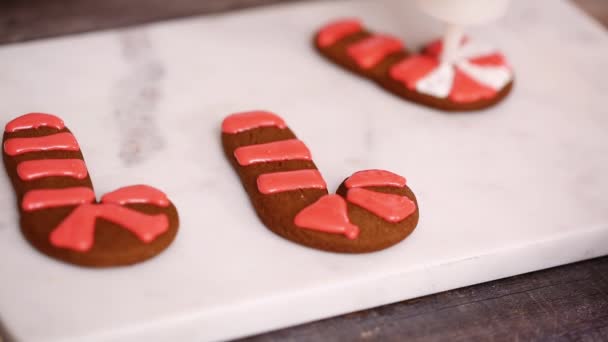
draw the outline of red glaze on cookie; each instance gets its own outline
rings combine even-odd
[[[85,252],[91,249],[94,243],[95,224],[97,219],[101,218],[119,225],[130,231],[144,243],[152,242],[155,238],[165,232],[169,227],[169,222],[165,214],[151,215],[147,215],[142,213],[119,205],[111,204],[82,204],[74,209],[57,227],[50,235],[50,241],[55,247],[66,248],[81,252]]]
[[[383,186],[404,187],[406,184],[406,179],[401,176],[391,172],[383,170],[363,170],[355,173],[345,181],[345,184],[348,189],[361,187],[376,186]]]
[[[356,239],[359,234],[359,227],[351,223],[348,216],[347,205],[344,199],[340,195],[325,195],[316,202],[300,211],[296,216],[294,220],[295,225],[301,228],[310,229],[328,233],[339,234],[343,234],[349,239]]]
[[[391,53],[397,52],[403,49],[403,45],[399,39],[386,35],[374,35],[356,43],[355,43],[348,47],[347,52],[350,57],[353,58],[360,68],[365,69],[369,69],[375,66]]]
[[[64,128],[64,122],[59,118],[53,115],[41,113],[30,113],[21,116],[9,122],[5,127],[5,132],[15,132],[20,130],[31,129],[35,129],[41,127],[51,127],[60,130]]]
[[[438,59],[422,55],[416,55],[405,59],[391,67],[390,72],[390,76],[394,79],[401,82],[409,89],[414,90],[418,81],[426,76],[439,65]]]
[[[277,127],[282,129],[286,127],[286,125],[282,118],[272,113],[264,111],[253,111],[249,112],[245,112],[233,114],[225,118],[222,124],[222,133],[233,134],[261,127]]]
[[[448,97],[451,101],[459,103],[466,103],[494,97],[496,95],[497,91],[474,80],[463,72],[456,66],[452,88]]]
[[[65,132],[46,136],[26,138],[12,138],[5,141],[4,146],[4,150],[9,156],[13,156],[31,152],[49,151],[53,150],[74,151],[79,151],[79,147],[77,141],[71,133]]]
[[[312,161],[292,162],[282,162],[284,154],[274,152],[274,148],[266,149],[254,144],[271,141],[280,145],[294,143],[301,144],[288,127],[284,132],[272,129],[258,129],[238,135],[222,134],[222,142],[226,155],[236,170],[259,218],[273,232],[287,239],[309,247],[335,252],[348,253],[362,253],[380,250],[395,244],[407,237],[415,227],[418,221],[418,210],[414,205],[414,213],[406,220],[393,224],[369,211],[354,204],[348,203],[346,199],[348,192],[368,186],[379,186],[378,190],[397,193],[401,195],[388,198],[389,203],[372,204],[372,209],[383,205],[388,208],[380,212],[391,220],[404,214],[394,204],[394,197],[402,201],[401,196],[416,201],[404,178],[388,171],[376,170],[360,171],[350,176],[338,187],[337,194],[328,195],[327,185]],[[239,151],[244,145],[264,152],[252,153],[253,157],[246,157]],[[261,163],[253,166],[245,165],[255,161]],[[267,154],[272,154],[273,158],[267,158]]]
[[[82,266],[102,267],[128,265],[148,259],[159,253],[171,243],[176,232],[178,220],[177,213],[164,193],[145,185],[131,186],[114,191],[101,198],[103,203],[97,203],[85,163],[82,159],[79,146],[74,136],[66,129],[62,120],[52,115],[33,113],[15,119],[6,125],[6,133],[24,131],[26,136],[16,137],[6,134],[3,145],[6,165],[20,200],[22,231],[34,247],[54,258]],[[115,235],[113,230],[95,232],[96,227],[103,230],[109,223],[113,223],[117,229],[126,229],[138,238],[129,237],[129,233]],[[155,214],[148,214],[150,207],[128,206],[137,203],[151,204],[159,207]],[[64,248],[83,253],[65,253],[54,248]],[[100,245],[95,245],[95,237],[99,237]],[[59,151],[60,153],[44,153],[48,151]],[[9,157],[23,155],[20,159]]]
[[[86,178],[88,173],[84,161],[80,159],[42,159],[38,160],[27,160],[22,162],[17,165],[17,173],[20,179],[27,181],[52,176],[61,176],[70,177],[78,179],[82,179]]]
[[[132,186],[124,187],[106,194],[101,198],[101,202],[105,203],[122,205],[129,204],[151,204],[160,207],[167,207],[171,204],[165,193],[155,188],[145,185],[134,185]]]
[[[270,194],[301,189],[326,189],[327,186],[319,171],[315,169],[306,169],[300,170],[270,173],[260,175],[257,179],[258,190],[263,194]]]
[[[468,61],[473,64],[481,66],[508,66],[505,57],[500,53],[496,52],[491,54],[470,58]]]
[[[393,223],[400,222],[415,212],[416,208],[415,203],[405,196],[403,196],[372,191],[362,188],[355,188],[349,190],[347,194],[347,200],[352,203],[357,205],[371,212],[389,222]]]
[[[22,202],[22,209],[25,211],[31,211],[49,208],[78,205],[88,203],[92,203],[95,199],[95,195],[92,189],[87,187],[70,187],[72,188],[56,189],[47,189],[31,190],[24,195]]]
[[[310,152],[303,142],[297,139],[292,139],[288,140],[285,140],[262,144],[252,145],[240,147],[234,151],[234,155],[237,161],[241,166],[245,166],[258,163],[279,161],[288,160],[311,160],[312,157]]]
[[[322,28],[317,37],[317,44],[321,47],[326,47],[330,46],[334,44],[340,40],[345,37],[353,34],[362,31],[362,26],[359,20],[355,19],[345,19],[328,24],[323,28]]]
[[[338,65],[362,77],[379,84],[387,90],[407,100],[438,109],[449,111],[471,111],[483,109],[499,102],[509,94],[513,85],[513,71],[503,56],[496,50],[489,46],[471,43],[465,36],[460,42],[460,46],[449,56],[443,56],[442,39],[436,40],[425,46],[421,53],[408,54],[403,44],[396,38],[372,33],[364,27],[360,28],[360,33],[355,33],[333,43],[321,44],[321,32],[332,29],[337,31],[341,21],[322,27],[315,37],[315,47],[321,55]],[[479,84],[477,88],[467,82],[458,79],[460,89],[452,89],[456,77],[457,69]],[[357,21],[348,25],[361,25]],[[489,93],[488,88],[494,90]]]

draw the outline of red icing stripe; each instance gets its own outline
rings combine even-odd
[[[250,112],[246,112],[233,114],[225,118],[222,124],[222,133],[234,134],[253,129],[261,127],[277,127],[282,129],[287,127],[284,120],[278,116],[272,113],[263,111],[254,111]]]
[[[401,176],[391,172],[383,170],[363,170],[355,173],[345,181],[345,184],[348,189],[353,188],[373,186],[390,186],[403,188],[406,184],[406,179]]]
[[[357,64],[363,69],[370,69],[379,63],[390,54],[399,51],[403,49],[403,45],[401,41],[393,37],[386,35],[374,35],[352,45],[348,47],[347,52],[350,57],[354,59]]]
[[[497,53],[471,58],[468,61],[473,64],[481,66],[507,66],[507,63],[505,58],[502,54],[497,52]]]
[[[101,202],[105,203],[122,205],[129,204],[152,204],[161,207],[168,207],[171,203],[164,192],[146,185],[134,185],[132,186],[124,187],[106,194],[101,198]]]
[[[53,115],[41,113],[30,113],[21,116],[9,122],[5,127],[5,131],[9,132],[13,132],[21,130],[43,127],[52,127],[60,130],[64,128],[64,122],[59,118]]]
[[[378,216],[389,222],[393,223],[400,222],[415,212],[416,208],[415,203],[405,196],[383,193],[372,191],[362,188],[356,188],[348,190],[347,199],[350,202],[368,210]]]
[[[390,70],[390,76],[394,79],[401,82],[409,89],[414,90],[418,81],[426,76],[436,68],[439,64],[437,59],[422,55],[417,55],[405,59],[402,61],[394,65]]]
[[[334,44],[343,38],[358,32],[362,31],[362,26],[359,20],[355,19],[344,19],[339,21],[333,22],[322,28],[317,37],[317,42],[320,47],[326,47],[330,46]]]
[[[90,203],[95,200],[95,195],[92,189],[87,187],[70,187],[72,188],[56,189],[47,189],[31,190],[24,195],[21,206],[24,211],[32,211],[42,209],[76,205]]]
[[[241,166],[245,166],[257,163],[290,160],[311,160],[312,157],[310,152],[304,143],[297,139],[289,139],[291,140],[286,140],[262,144],[252,145],[240,147],[234,151],[234,155],[237,161]]]
[[[21,162],[17,166],[17,173],[20,179],[26,181],[52,176],[64,176],[79,179],[84,179],[88,175],[86,166],[83,160],[77,159],[42,159],[40,160],[29,160]]]
[[[27,138],[12,138],[5,141],[4,146],[4,150],[8,155],[13,156],[30,152],[34,152],[55,150],[74,151],[78,151],[79,147],[77,141],[71,133],[65,132],[46,136]]]
[[[348,216],[347,205],[344,199],[340,195],[326,195],[322,197],[316,202],[305,208],[297,214],[294,220],[295,225],[301,228],[310,229],[328,233],[339,234],[343,234],[349,239],[356,239],[359,234],[359,227],[351,223]]]
[[[300,170],[262,174],[257,179],[258,190],[263,194],[270,194],[301,189],[326,189],[326,184],[318,170],[314,169],[306,169],[304,170]]]
[[[468,76],[457,67],[455,67],[455,72],[454,79],[451,91],[448,97],[451,101],[459,103],[465,103],[474,102],[480,100],[492,98],[496,95],[496,90],[495,90],[476,81]]]
[[[128,208],[113,204],[83,204],[74,209],[57,227],[50,235],[50,243],[57,247],[66,248],[82,252],[90,250],[94,242],[95,224],[97,219],[101,218],[119,225],[132,232],[138,238],[145,243],[151,242],[158,236],[167,231],[169,226],[168,218],[164,214],[152,215],[148,215]]]

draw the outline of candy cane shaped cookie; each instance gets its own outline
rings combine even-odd
[[[373,81],[389,91],[407,100],[446,111],[470,111],[484,109],[501,101],[511,92],[514,75],[504,56],[495,49],[472,42],[468,39],[463,40],[454,60],[449,63],[441,61],[442,41],[433,41],[422,49],[421,53],[409,53],[403,43],[398,39],[389,35],[373,33],[365,29],[357,19],[343,19],[328,24],[321,28],[314,37],[314,45],[321,55],[338,65],[356,74]]]
[[[415,196],[407,186],[405,178],[387,171],[377,170],[360,171],[347,178],[339,187],[336,194],[329,194],[326,183],[312,160],[311,152],[286,125],[282,118],[272,113],[260,111],[233,114],[224,119],[222,126],[222,140],[225,154],[237,172],[260,219],[270,230],[287,239],[303,245],[323,250],[346,253],[360,253],[376,251],[392,246],[407,237],[417,225],[419,214]]]
[[[57,259],[82,266],[103,267],[133,264],[151,258],[168,247],[175,237],[178,227],[178,215],[176,209],[163,192],[146,185],[128,186],[102,196],[98,203],[93,189],[90,176],[76,139],[60,118],[50,114],[30,113],[14,119],[6,125],[3,140],[3,158],[6,169],[16,192],[21,218],[21,231],[29,242],[42,253]]]

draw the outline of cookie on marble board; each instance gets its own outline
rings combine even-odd
[[[455,63],[444,63],[440,61],[442,46],[441,40],[434,41],[424,47],[420,53],[410,53],[399,39],[389,35],[374,33],[364,28],[358,19],[343,19],[325,25],[314,36],[313,43],[319,53],[336,64],[358,75],[373,81],[394,94],[413,102],[445,111],[473,111],[487,108],[501,102],[511,91],[514,78],[513,71],[502,54],[493,48],[477,44],[468,39],[462,40]]]
[[[345,253],[361,253],[377,251],[392,246],[406,238],[416,227],[419,217],[418,205],[414,194],[406,184],[405,178],[391,172],[380,170],[368,170],[356,172],[341,183],[336,194],[329,194],[324,179],[314,163],[309,149],[287,126],[282,118],[270,112],[255,111],[234,114],[225,118],[222,124],[222,141],[225,154],[237,173],[261,221],[273,232],[296,243],[321,250]]]
[[[17,195],[21,230],[26,239],[37,249],[50,257],[80,266],[101,267],[128,265],[146,260],[158,254],[168,247],[175,238],[178,228],[178,214],[175,207],[163,192],[147,185],[137,185],[124,187],[104,195],[97,201],[89,173],[77,140],[59,117],[41,113],[31,113],[19,117],[6,124],[3,140],[3,158],[6,169]]]

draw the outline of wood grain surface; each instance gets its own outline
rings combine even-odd
[[[111,29],[176,18],[197,15],[218,13],[271,4],[295,2],[305,0],[0,0],[0,44],[4,44],[105,29]],[[603,23],[608,23],[608,0],[572,0]],[[310,1],[331,1],[329,0],[306,0]]]
[[[608,257],[596,259],[445,292],[303,325],[256,336],[241,341],[254,342],[287,341],[346,341],[365,340],[388,341],[533,341],[540,340],[563,341],[608,341]]]
[[[0,44],[12,43],[56,36],[106,29],[111,29],[164,20],[203,14],[212,14],[277,3],[284,3],[295,2],[301,0],[0,0]]]
[[[608,27],[608,0],[571,0],[575,3],[591,16],[592,16],[606,27]]]
[[[243,341],[343,341],[366,340],[391,341],[523,341],[540,340],[563,341],[608,341],[608,257],[596,259],[445,292],[251,337]],[[298,0],[25,0],[0,0],[0,45],[62,35],[122,27],[186,16],[214,13],[276,3],[294,2]],[[608,0],[573,0],[603,24],[608,26]]]

